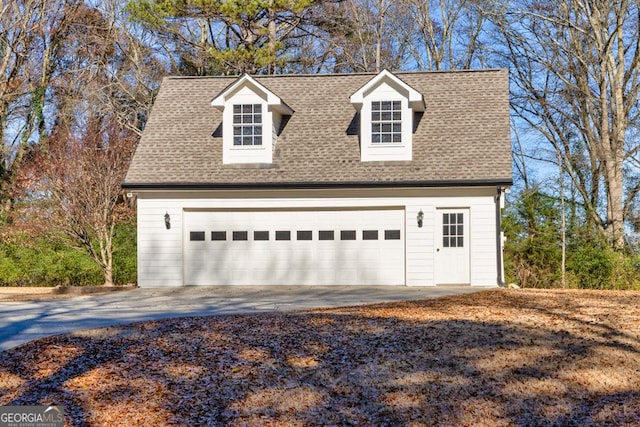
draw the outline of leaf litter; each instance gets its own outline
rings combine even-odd
[[[122,426],[181,425],[216,426],[313,426],[550,425],[640,425],[640,291],[496,290],[445,298],[297,312],[184,318],[134,324],[46,338],[0,353],[0,405],[40,405],[54,403],[65,407],[66,425]]]

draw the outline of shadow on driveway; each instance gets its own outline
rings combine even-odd
[[[476,292],[487,288],[463,286],[426,287],[376,286],[252,286],[190,287],[170,288],[139,288],[111,294],[25,302],[12,302],[0,303],[0,352],[39,338],[81,330],[105,327],[135,322],[175,317],[299,310],[326,307],[335,307],[421,299]]]

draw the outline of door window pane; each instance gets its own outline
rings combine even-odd
[[[464,213],[443,213],[443,247],[464,247]]]

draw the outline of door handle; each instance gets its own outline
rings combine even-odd
[[[441,251],[440,250],[440,248],[437,248],[437,252]]]

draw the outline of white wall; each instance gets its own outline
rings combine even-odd
[[[182,210],[181,203],[164,199],[153,198],[147,198],[143,195],[139,195],[137,202],[138,287],[153,287],[181,285],[183,280],[182,264],[183,260],[182,255]],[[168,231],[164,223],[164,214],[169,212],[171,227]]]
[[[405,207],[406,281],[407,286],[434,285],[434,231],[436,208],[470,208],[470,275],[471,285],[486,286],[496,286],[498,276],[496,254],[495,186],[485,188],[357,190],[282,190],[218,192],[159,192],[147,191],[138,193],[138,285],[143,287],[178,286],[183,285],[183,214],[185,209],[287,209],[321,207],[343,208],[354,207]],[[421,209],[424,213],[423,228],[417,226],[417,214]],[[164,213],[169,213],[171,220],[171,229],[167,230],[164,224]]]
[[[451,195],[435,194],[429,197],[411,198],[406,201],[407,221],[406,225],[407,267],[406,273],[408,286],[423,285],[435,285],[435,275],[434,254],[436,247],[434,226],[436,222],[436,208],[469,208],[470,234],[469,238],[470,252],[470,280],[472,285],[483,286],[497,286],[496,231],[495,204],[494,196],[495,188],[490,189],[454,190]],[[423,227],[418,229],[416,217],[421,209],[424,214]]]

